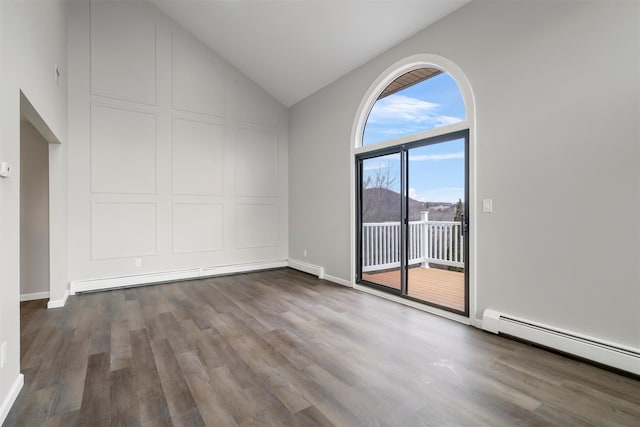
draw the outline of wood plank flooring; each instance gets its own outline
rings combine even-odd
[[[636,380],[469,327],[370,295],[332,284],[292,270],[280,270],[71,296],[63,309],[46,310],[42,301],[21,304],[21,354],[25,385],[7,419],[6,426],[309,426],[502,426],[577,425],[640,426],[640,382]]]

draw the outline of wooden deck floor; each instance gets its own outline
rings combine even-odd
[[[410,268],[408,278],[408,296],[464,312],[464,275],[463,273],[433,268]],[[396,289],[400,289],[400,275],[399,270],[393,270],[380,273],[367,273],[363,274],[363,279],[376,283],[382,284]]]

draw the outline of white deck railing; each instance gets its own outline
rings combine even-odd
[[[464,240],[460,234],[461,223],[457,221],[434,221],[423,220],[409,222],[408,237],[408,265],[423,264],[427,269],[430,263],[458,267],[464,267]],[[362,223],[362,271],[367,272],[400,267],[400,239],[401,233],[400,222],[381,222],[377,223]]]

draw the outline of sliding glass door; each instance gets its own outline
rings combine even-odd
[[[403,230],[401,223],[403,217],[402,200],[402,176],[401,157],[399,151],[362,159],[360,167],[362,171],[360,188],[361,196],[360,211],[362,220],[361,227],[363,249],[362,254],[362,273],[364,280],[379,286],[386,287],[398,292],[402,290],[402,276],[401,272],[403,247]]]
[[[468,222],[467,190],[468,184],[468,131],[461,131],[364,154],[357,157],[358,189],[358,282],[391,293],[461,314],[468,314],[467,248]]]

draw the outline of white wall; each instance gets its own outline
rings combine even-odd
[[[0,180],[0,265],[0,344],[6,341],[8,345],[8,365],[0,371],[0,406],[7,401],[11,389],[19,377],[19,304],[20,282],[19,242],[20,194],[20,89],[23,92],[59,141],[63,142],[58,152],[63,152],[67,131],[67,101],[64,68],[66,61],[66,7],[62,1],[1,1],[0,6],[0,67],[2,74],[0,81],[0,161],[8,161],[14,168],[13,178]],[[65,293],[66,279],[51,288],[52,299]],[[63,76],[59,87],[54,79],[54,64],[61,65]],[[64,189],[53,195],[57,199],[64,199]],[[67,261],[63,259],[62,266],[56,266],[64,273]]]
[[[489,308],[622,344],[640,347],[640,180],[639,157],[640,77],[640,5],[636,2],[472,2],[451,15],[294,106],[290,111],[290,258],[303,259],[302,250],[308,249],[308,263],[324,266],[328,274],[351,280],[349,247],[351,132],[357,108],[371,83],[390,65],[410,55],[426,53],[440,55],[456,63],[469,79],[475,95],[477,116],[477,205],[486,197],[494,200],[494,213],[477,217],[477,315]]]
[[[49,292],[49,148],[49,144],[30,122],[23,120],[20,126],[20,246],[20,294],[24,295]]]
[[[70,108],[69,113],[69,274],[71,280],[87,280],[177,270],[287,259],[288,252],[287,165],[287,112],[285,108],[148,2],[75,2],[70,6],[69,51]],[[136,258],[142,261],[141,267],[135,267]]]

